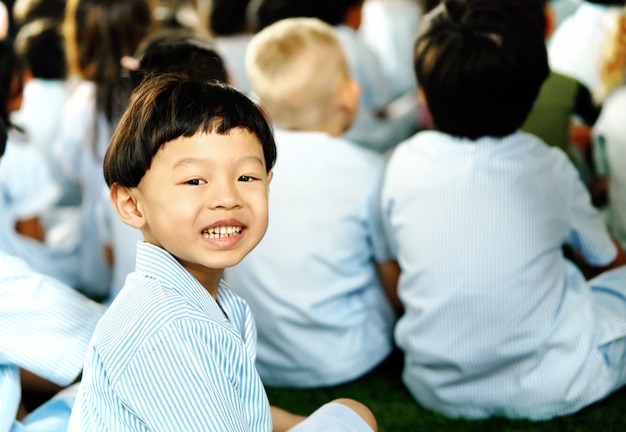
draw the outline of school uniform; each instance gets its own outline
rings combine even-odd
[[[23,129],[30,144],[39,150],[46,160],[52,177],[61,189],[61,195],[55,206],[76,206],[80,204],[80,192],[76,183],[70,176],[66,175],[53,153],[52,148],[60,127],[64,107],[69,95],[69,84],[63,80],[59,80],[32,78],[24,85],[23,100],[19,110],[11,114],[11,121]]]
[[[626,248],[626,171],[623,166],[626,159],[626,125],[623,120],[623,115],[626,110],[626,87],[619,88],[605,101],[599,118],[592,131],[594,147],[593,152],[595,166],[597,174],[608,177],[609,198],[607,209],[608,223],[612,232],[619,240],[622,246]]]
[[[417,130],[418,118],[418,110],[416,104],[396,110],[388,111],[389,104],[394,100],[393,92],[381,67],[379,59],[371,48],[362,40],[354,29],[345,25],[336,25],[335,29],[340,42],[345,53],[352,78],[359,84],[359,108],[353,123],[350,128],[344,135],[347,140],[352,141],[366,148],[384,153],[412,134]]]
[[[51,176],[44,158],[38,151],[27,143],[17,142],[12,131],[7,142],[6,151],[0,162],[0,250],[25,260],[38,272],[55,278],[71,286],[75,286],[78,282],[76,257],[64,251],[49,247],[46,243],[29,238],[18,233],[15,228],[16,221],[42,216],[52,207],[59,194],[59,190]]]
[[[262,383],[254,366],[256,335],[254,320],[246,303],[232,292],[224,282],[220,283],[216,301],[166,250],[140,241],[137,246],[137,268],[99,323],[88,349],[83,376],[70,421],[69,431],[89,430],[204,430],[232,432],[241,431],[271,431],[272,425],[269,403]]]
[[[519,132],[500,139],[485,137],[472,142],[431,131],[419,133],[398,147],[389,161],[383,188],[382,204],[388,231],[402,269],[398,292],[406,310],[395,330],[396,341],[405,354],[404,383],[416,399],[426,407],[452,417],[482,418],[490,416],[541,419],[572,413],[606,396],[626,382],[626,366],[622,358],[626,350],[626,267],[608,272],[588,282],[577,268],[563,257],[562,244],[571,244],[593,265],[606,265],[616,258],[616,249],[575,168],[560,149],[551,148],[532,135]]]
[[[80,232],[78,249],[76,253],[80,260],[80,289],[88,295],[97,298],[105,298],[108,294],[111,277],[111,269],[104,257],[104,246],[95,227],[96,213],[102,190],[106,185],[102,170],[104,155],[114,127],[96,107],[96,87],[93,82],[77,80],[71,82],[71,93],[64,110],[59,133],[53,147],[53,151],[66,175],[71,176],[81,187],[80,223],[78,228]]]
[[[363,3],[361,24],[358,33],[366,44],[375,52],[380,61],[380,65],[386,78],[387,85],[391,88],[394,98],[416,90],[417,86],[413,64],[413,46],[421,22],[422,12],[418,3],[413,0],[367,0]]]
[[[19,375],[20,367],[59,385],[65,386],[71,383],[80,373],[91,333],[104,310],[104,306],[91,301],[70,288],[53,279],[36,273],[22,259],[0,252],[0,431],[19,430],[29,431],[26,424],[15,424],[17,407],[21,398]],[[44,410],[37,412],[41,419],[46,416]],[[66,406],[66,417],[69,417],[69,407]]]
[[[231,287],[248,302],[255,317],[259,331],[257,367],[264,383],[269,386],[316,387],[339,384],[361,376],[381,362],[392,350],[392,330],[396,317],[378,278],[375,262],[389,261],[389,254],[378,212],[379,193],[384,163],[382,157],[343,139],[320,132],[304,132],[275,129],[275,138],[279,155],[274,171],[269,198],[270,217],[268,230],[259,245],[236,266],[225,270],[225,277]]]

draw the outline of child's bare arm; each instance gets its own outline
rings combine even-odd
[[[271,405],[271,412],[273,427],[273,432],[285,432],[304,420],[307,417],[294,414],[280,408]]]
[[[386,262],[377,263],[377,269],[381,282],[386,293],[394,306],[398,311],[402,311],[403,307],[397,293],[397,285],[401,269],[396,261],[388,261]]]
[[[44,241],[44,231],[41,225],[40,221],[38,217],[34,217],[29,219],[24,219],[17,221],[15,226],[16,230],[20,234],[39,241]]]

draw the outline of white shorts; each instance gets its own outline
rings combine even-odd
[[[289,430],[289,432],[318,432],[322,431],[327,432],[372,432],[372,429],[366,421],[354,411],[345,405],[338,403],[331,402],[320,407],[305,420]]]

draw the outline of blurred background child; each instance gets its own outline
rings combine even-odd
[[[383,157],[341,137],[351,124],[358,108],[359,85],[352,79],[342,46],[333,28],[320,20],[311,18],[291,18],[276,22],[255,35],[248,48],[247,67],[253,90],[274,124],[279,157],[271,187],[269,228],[261,244],[236,267],[226,270],[226,280],[250,305],[258,326],[258,346],[257,367],[265,385],[276,387],[319,387],[339,384],[356,378],[368,372],[386,358],[393,349],[392,336],[395,314],[385,290],[394,291],[397,266],[389,258],[377,206],[384,164]]]

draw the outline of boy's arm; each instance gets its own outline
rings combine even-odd
[[[292,428],[296,425],[305,420],[306,417],[294,414],[280,408],[274,406],[270,406],[273,428],[273,432],[283,432],[287,431]]]
[[[386,293],[396,310],[400,312],[404,309],[401,301],[398,296],[397,290],[397,286],[401,270],[397,262],[398,261],[389,261],[385,262],[381,262],[376,265],[382,285]]]

